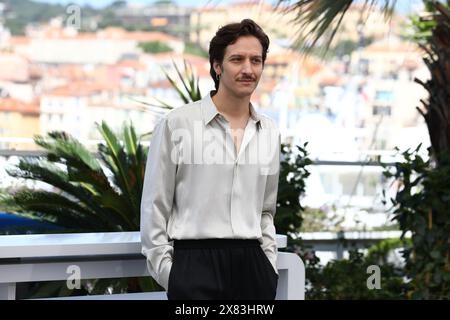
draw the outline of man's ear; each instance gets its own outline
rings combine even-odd
[[[214,61],[213,64],[214,72],[215,70],[216,74],[220,74],[224,71],[223,70],[221,63],[220,63],[216,61]]]

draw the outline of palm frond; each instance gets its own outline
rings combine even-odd
[[[132,156],[131,158],[132,160],[136,156],[137,150],[137,138],[135,130],[132,124],[130,123],[129,125],[125,125],[123,128],[124,143],[128,154]]]
[[[82,228],[102,230],[108,229],[108,225],[97,216],[88,208],[83,207],[78,203],[58,194],[53,192],[30,190],[25,189],[18,192],[14,196],[15,202],[26,211],[34,213],[33,218],[40,221],[44,221],[54,223],[60,226],[65,226],[73,228]],[[20,215],[20,213],[15,214]]]
[[[110,225],[112,228],[117,225],[126,224],[124,220],[120,218],[120,212],[127,209],[117,205],[121,198],[119,194],[113,190],[109,184],[100,184],[95,186],[95,190],[79,183],[75,183],[71,182],[67,173],[52,163],[44,160],[30,159],[21,159],[16,168],[7,169],[7,173],[13,177],[37,181],[44,182],[58,189],[63,192],[68,196],[89,207],[104,221],[106,226]],[[0,199],[0,202],[8,211],[15,212],[17,208],[17,203],[12,198]],[[104,201],[98,200],[107,197],[108,201]],[[109,201],[114,203],[114,206],[109,205]],[[111,207],[113,209],[106,210],[104,209]],[[119,200],[113,201],[110,199],[117,199]],[[76,179],[79,180],[87,180],[85,179]]]
[[[183,61],[184,69],[183,73],[173,59],[172,63],[182,87],[178,86],[177,82],[174,80],[162,66],[161,70],[165,76],[184,104],[200,100],[202,96],[199,86],[199,78],[195,74],[194,70],[190,63],[184,59]],[[144,101],[141,101],[134,98],[129,98],[144,105],[152,107],[144,110],[154,113],[158,116],[162,116],[166,113],[163,111],[174,109],[174,106],[171,105],[156,97],[152,97],[160,104],[155,104]]]
[[[161,112],[162,112],[165,110],[169,110],[173,108],[169,105],[165,103],[161,100],[157,98],[153,98],[156,100],[160,103],[162,104],[160,105],[153,104],[145,101],[144,101],[137,99],[133,97],[128,97],[132,100],[141,104],[153,107],[159,109],[157,108],[162,109]]]
[[[178,86],[175,81],[175,79],[174,81],[167,72],[167,71],[162,68],[161,68],[166,78],[170,83],[184,103],[185,104],[189,103],[189,99],[187,98],[183,92]]]
[[[116,184],[120,189],[123,195],[123,199],[129,204],[131,211],[136,213],[139,212],[140,202],[140,198],[137,194],[140,190],[135,189],[137,180],[135,171],[131,169],[127,160],[127,156],[122,146],[120,145],[118,137],[114,134],[109,126],[103,121],[101,125],[97,124],[99,130],[105,140],[107,147],[103,147],[99,144],[99,149],[101,157],[113,172],[114,173],[113,177]],[[136,135],[132,136],[136,138]]]
[[[40,135],[34,136],[34,142],[45,149],[48,153],[47,157],[50,161],[59,162],[63,162],[71,166],[81,168],[87,167],[92,170],[101,170],[101,165],[91,152],[76,139],[69,134],[62,132],[53,131],[48,133],[46,137]]]
[[[198,78],[196,78],[195,74],[192,67],[190,63],[183,59],[184,69],[184,75],[174,61],[173,62],[174,67],[181,82],[186,92],[189,96],[186,103],[199,100],[201,97],[198,85]]]
[[[322,49],[328,50],[335,35],[338,30],[345,15],[350,7],[354,2],[354,0],[299,0],[295,1],[287,0],[278,0],[277,9],[288,13],[295,12],[295,17],[292,23],[298,28],[297,37],[294,42],[293,47],[308,53],[314,48],[325,35],[328,36],[323,42]],[[361,15],[366,11],[370,11],[376,5],[382,2],[382,9],[387,19],[391,17],[397,0],[385,0],[381,1],[375,0],[365,0]]]

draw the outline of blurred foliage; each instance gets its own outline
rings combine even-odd
[[[343,299],[356,300],[379,299],[404,299],[408,285],[404,282],[402,269],[390,263],[386,263],[380,264],[379,261],[356,250],[350,250],[348,259],[334,260],[330,261],[324,267],[319,264],[320,260],[315,255],[310,253],[310,257],[306,260],[307,264],[306,266],[307,282],[306,299],[318,300],[327,299],[339,300]],[[372,275],[368,271],[368,267],[376,265],[380,268],[380,289],[368,289],[367,280]]]
[[[207,58],[209,57],[209,55],[207,51],[202,48],[197,44],[190,42],[186,43],[185,42],[185,46],[184,53],[186,53],[202,57]]]
[[[434,16],[436,15],[436,11],[435,7],[432,2],[428,0],[423,0],[424,4],[425,10],[419,14],[415,13],[409,16],[410,22],[413,28],[413,33],[408,38],[411,40],[416,42],[421,45],[427,45],[427,42],[431,39],[433,29],[437,26],[437,22]],[[447,9],[450,9],[450,2],[448,2],[447,5],[443,4]]]
[[[425,161],[417,152],[420,146],[413,152],[407,151],[403,153],[404,161],[396,163],[394,169],[385,171],[385,177],[395,177],[399,186],[395,199],[390,199],[393,205],[394,219],[398,222],[404,236],[407,231],[412,233],[411,247],[404,249],[404,256],[406,263],[405,272],[410,281],[406,297],[414,299],[448,299],[450,295],[450,265],[449,261],[450,241],[450,128],[449,124],[450,84],[450,1],[438,1],[424,0],[426,15],[412,17],[412,23],[415,28],[413,37],[425,53],[424,61],[432,76],[426,81],[415,79],[429,94],[428,99],[420,100],[423,108],[416,107],[425,120],[431,141],[429,152],[430,160]],[[356,1],[350,0],[335,1],[331,0],[320,0],[314,1],[300,0],[285,9],[296,14],[295,23],[300,30],[295,46],[302,49],[307,53],[319,46],[329,47],[348,9]],[[381,4],[386,17],[392,16],[396,1],[391,0],[375,1],[364,0],[362,9],[367,12],[375,5]],[[351,264],[362,265],[364,261],[360,255],[354,254],[349,261],[341,261],[329,266],[337,272],[346,270],[348,274],[352,274]],[[337,289],[330,295],[335,298],[347,296]],[[314,256],[310,260],[306,253],[307,268],[314,265]],[[279,0],[277,4],[291,4],[289,0]],[[359,282],[354,284],[356,297],[358,291]],[[324,288],[328,288],[334,284],[325,282]],[[342,281],[353,281],[348,278],[342,278]]]
[[[163,42],[157,41],[151,41],[147,42],[139,42],[138,47],[142,48],[145,53],[155,53],[172,52],[173,50],[171,47]]]
[[[440,157],[440,166],[433,165],[433,161],[423,159],[419,153],[421,144],[415,150],[402,152],[403,161],[395,163],[395,167],[384,171],[384,175],[389,178],[394,177],[398,186],[397,193],[394,199],[390,199],[395,220],[399,223],[403,238],[407,232],[411,233],[412,246],[404,252],[406,274],[411,280],[411,286],[407,296],[413,299],[450,299],[450,221],[449,217],[450,209],[450,161],[446,157],[446,153]]]
[[[334,58],[338,58],[339,59],[345,56],[350,56],[352,52],[360,48],[361,48],[365,47],[369,45],[374,41],[373,37],[363,37],[360,41],[348,40],[344,40],[337,42],[335,46],[334,46],[329,49],[332,57]]]
[[[71,13],[66,13],[67,5],[55,4],[34,1],[26,0],[7,0],[2,2],[4,2],[6,6],[5,19],[5,27],[9,29],[12,35],[24,35],[26,26],[30,24],[46,23],[53,18],[59,17],[62,19],[63,23]],[[90,24],[91,20],[90,19],[96,15],[99,11],[87,5],[83,6],[80,6],[82,18],[81,20],[82,28],[86,28],[86,25]]]
[[[448,84],[450,80],[450,10],[445,6],[438,2],[430,2],[434,7],[432,18],[436,23],[436,27],[432,28],[431,35],[425,38],[427,43],[419,45],[425,53],[423,60],[430,73],[430,77],[426,81],[415,78],[414,81],[418,83],[427,91],[429,95],[427,99],[421,99],[422,108],[416,107],[417,110],[423,117],[427,126],[431,143],[430,156],[437,167],[440,166],[442,161],[446,167],[450,153],[450,132],[449,119],[448,115],[450,111],[450,88]],[[450,0],[447,5],[450,6]]]
[[[306,207],[302,213],[303,222],[302,223],[301,230],[304,232],[317,232],[327,230],[327,212],[319,208],[312,208]]]
[[[377,262],[377,264],[388,264],[389,256],[395,249],[402,248],[402,250],[408,250],[412,245],[412,241],[408,238],[405,239],[393,238],[383,240],[378,243],[371,246],[368,250],[367,255],[370,260]]]
[[[25,26],[29,23],[47,22],[50,19],[54,17],[63,15],[65,12],[65,6],[58,4],[51,4],[36,2],[28,0],[16,0],[12,1],[5,1],[8,10],[5,14],[5,27],[9,29],[13,35],[25,35]]]
[[[303,221],[302,212],[305,210],[298,199],[305,193],[305,183],[307,178],[310,174],[306,167],[313,162],[308,157],[308,153],[306,148],[307,142],[300,146],[292,146],[285,144],[281,144],[281,157],[277,204],[277,210],[274,221],[277,233],[288,235],[288,241],[286,251],[294,251],[294,245],[301,245],[295,235],[301,227]]]

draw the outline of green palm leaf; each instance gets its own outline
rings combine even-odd
[[[113,214],[109,211],[103,209],[108,206],[108,202],[100,201],[95,200],[97,194],[100,198],[108,196],[111,198],[120,198],[118,194],[107,184],[104,185],[103,191],[98,190],[92,193],[92,189],[80,184],[71,182],[66,172],[58,167],[54,164],[47,161],[39,161],[35,159],[21,159],[16,168],[12,169],[7,169],[7,173],[12,177],[21,178],[44,182],[60,190],[71,197],[84,204],[94,210],[104,226],[114,229],[116,225],[124,224],[125,220],[117,218],[120,216],[120,206],[112,206]],[[20,198],[20,190],[15,196]],[[9,202],[9,206],[12,210],[12,203]],[[22,209],[27,209],[22,204]],[[65,225],[65,227],[70,227],[70,225]]]
[[[132,160],[136,156],[137,150],[137,138],[136,133],[132,124],[130,122],[130,125],[126,126],[124,126],[123,131],[123,133],[125,145],[128,155],[132,156],[131,158]]]
[[[55,162],[62,161],[71,167],[75,167],[82,168],[87,167],[92,170],[100,170],[101,166],[97,159],[77,140],[70,135],[64,132],[56,132],[54,131],[47,134],[47,137],[43,137],[39,135],[34,138],[35,143],[48,151],[48,160]]]
[[[185,60],[183,60],[184,66],[184,75],[179,69],[175,62],[173,62],[174,67],[181,82],[186,92],[189,96],[189,98],[185,98],[187,103],[201,99],[201,96],[199,95],[198,82],[198,78],[196,78],[192,68],[190,64]],[[181,91],[179,88],[177,91]],[[197,87],[196,85],[197,82]]]
[[[172,79],[164,69],[162,69],[163,72],[167,79],[170,83],[172,86],[176,91],[180,98],[183,100],[184,104],[185,104],[189,103],[189,100],[183,92],[178,86],[175,81],[175,80]]]
[[[97,125],[101,134],[104,138],[107,145],[103,147],[99,144],[99,149],[101,153],[101,157],[105,162],[113,173],[113,178],[115,183],[119,188],[123,196],[123,200],[129,204],[132,212],[139,213],[140,198],[136,192],[137,183],[136,174],[137,173],[132,170],[127,160],[127,155],[116,136],[104,121],[101,125]]]
[[[182,73],[179,68],[173,60],[172,62],[174,67],[176,71],[178,77],[181,82],[183,89],[179,87],[175,80],[162,68],[163,73],[184,104],[200,100],[203,97],[199,88],[199,79],[196,75],[191,65],[185,60],[183,60],[184,68],[184,72]],[[173,107],[157,98],[154,98],[163,106],[155,106],[166,109],[173,109]],[[154,105],[147,103],[143,103],[150,106]]]
[[[69,226],[73,228],[98,228],[104,231],[105,227],[103,223],[99,223],[98,218],[92,217],[92,212],[87,208],[83,207],[77,203],[68,199],[67,198],[56,193],[44,191],[28,190],[25,189],[15,195],[15,201],[25,210],[41,212],[40,214],[35,216],[36,220],[49,222],[64,226]]]
[[[8,174],[14,177],[44,182],[57,189],[47,194],[36,192],[36,197],[29,196],[31,191],[26,189],[18,191],[9,197],[1,197],[0,202],[2,206],[19,215],[30,214],[39,221],[44,214],[50,220],[57,221],[67,228],[83,226],[86,231],[98,231],[102,230],[117,231],[123,230],[130,231],[139,229],[139,212],[146,158],[145,150],[138,141],[133,125],[124,125],[123,136],[120,140],[104,122],[99,128],[105,139],[106,145],[99,146],[99,159],[74,138],[63,132],[51,132],[46,137],[39,136],[35,137],[35,142],[48,151],[44,159],[28,158],[22,158],[15,168],[6,170]],[[57,207],[48,204],[38,199],[45,199],[51,203],[59,204]],[[107,177],[105,166],[111,171],[111,176]],[[118,141],[124,140],[124,148]],[[50,200],[53,193],[55,198]]]
[[[298,28],[297,37],[294,42],[294,47],[303,50],[308,54],[315,47],[323,36],[328,35],[324,42],[323,48],[328,49],[347,11],[355,0],[299,0],[295,1],[287,0],[278,0],[278,9],[287,13],[295,12],[295,17],[292,23]],[[365,0],[362,12],[369,11],[377,4],[382,3],[382,9],[387,19],[391,17],[397,0],[385,0],[381,1],[373,0]]]

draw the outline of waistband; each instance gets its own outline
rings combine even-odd
[[[225,248],[250,247],[256,247],[261,245],[258,239],[240,239],[218,238],[213,239],[190,239],[182,240],[174,239],[174,248]]]

